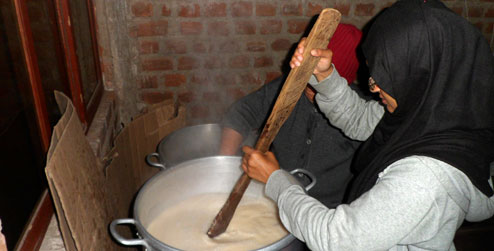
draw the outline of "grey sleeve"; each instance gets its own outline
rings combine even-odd
[[[333,209],[328,208],[315,199],[305,194],[303,189],[286,180],[286,175],[272,175],[268,181],[265,192],[272,198],[276,198],[279,209],[280,218],[287,229],[299,239],[305,242],[311,250],[387,250],[401,243],[419,243],[427,241],[435,237],[438,231],[448,222],[452,222],[453,231],[461,211],[457,206],[450,207],[453,203],[443,199],[448,197],[447,192],[441,186],[426,164],[422,163],[420,159],[412,157],[395,162],[379,175],[379,179],[372,189],[350,204],[343,204]],[[443,244],[452,240],[439,240],[438,243]],[[275,188],[273,184],[286,184]],[[451,209],[446,216],[442,213]]]
[[[222,120],[222,126],[233,129],[241,134],[245,139],[252,131],[259,130],[263,125],[268,116],[272,106],[276,99],[280,88],[283,82],[283,78],[280,77],[266,84],[257,90],[240,99],[231,105]]]
[[[349,87],[345,79],[340,76],[338,72],[334,69],[332,74],[320,82],[312,75],[309,82],[316,90],[317,94],[315,98],[318,105],[321,110],[327,117],[331,124],[341,129],[345,135],[353,139],[364,141],[371,135],[374,129],[384,114],[384,107],[374,100],[366,100],[362,98],[353,90]]]
[[[292,186],[300,186],[300,187],[305,194],[305,191],[301,186],[300,182],[289,173],[283,169],[279,169],[271,174],[266,185],[265,191],[266,195],[272,199],[274,201],[278,201],[278,197],[281,193],[283,191],[289,187]]]

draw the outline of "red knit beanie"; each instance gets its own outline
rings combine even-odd
[[[350,85],[356,78],[356,74],[359,66],[359,62],[357,58],[356,49],[359,44],[362,37],[362,32],[357,28],[353,25],[340,23],[334,33],[328,45],[328,49],[332,49],[333,53],[332,61],[337,70],[339,74],[347,80]]]

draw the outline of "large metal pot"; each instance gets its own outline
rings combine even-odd
[[[157,152],[146,155],[146,163],[151,166],[164,169],[164,168],[173,166],[187,160],[218,155],[221,141],[222,131],[222,126],[219,124],[200,124],[179,129],[171,133],[162,139],[158,145]],[[242,145],[248,145],[252,146],[255,140],[255,135],[251,135],[245,139]],[[158,162],[153,161],[155,157]]]
[[[186,199],[200,194],[209,193],[230,193],[235,183],[243,172],[240,167],[241,161],[241,157],[237,156],[216,156],[202,158],[186,161],[158,173],[145,183],[138,193],[133,210],[133,214],[134,218],[118,219],[114,220],[110,225],[110,231],[115,240],[121,244],[128,246],[140,245],[145,247],[149,250],[179,250],[160,241],[151,235],[146,229],[153,219],[160,215],[163,211],[175,204]],[[292,234],[288,234],[283,238],[274,243],[257,250],[296,250],[291,247],[292,244],[300,249],[300,245]],[[116,225],[125,224],[135,225],[138,233],[139,239],[125,239],[116,231]],[[249,196],[258,197],[264,196],[263,190],[265,185],[256,181],[252,181],[245,194]],[[301,172],[311,177],[312,183],[305,189],[310,189],[315,183],[315,178],[305,170],[297,169],[293,173]]]

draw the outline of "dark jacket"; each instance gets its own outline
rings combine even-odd
[[[274,140],[270,150],[275,154],[282,168],[288,171],[299,168],[304,168],[316,176],[317,184],[308,192],[313,196],[329,207],[334,207],[342,202],[348,183],[352,177],[350,167],[353,155],[360,143],[350,139],[343,135],[340,130],[330,125],[328,121],[315,104],[311,103],[303,93],[289,117],[282,127]],[[232,105],[223,120],[223,126],[231,128],[242,134],[245,139],[251,132],[257,133],[262,130],[282,86],[284,79],[278,78],[262,87],[258,90],[242,98]],[[299,177],[307,185],[309,180],[305,177]]]

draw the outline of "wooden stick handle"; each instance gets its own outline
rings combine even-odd
[[[319,60],[318,58],[310,54],[311,49],[326,48],[331,37],[340,21],[341,15],[336,9],[324,9],[321,13],[310,33],[307,39],[303,55],[304,59],[300,66],[292,69],[287,77],[270,115],[256,144],[256,149],[261,151],[266,152],[282,125],[288,117],[299,99]]]
[[[310,54],[311,49],[326,48],[328,43],[340,21],[341,15],[336,9],[324,9],[319,16],[306,41],[305,49],[303,55],[304,59],[300,66],[291,70],[282,88],[269,117],[257,142],[255,148],[260,151],[267,152],[276,135],[283,124],[289,116],[304,90],[308,81],[318,62],[318,59]],[[241,199],[250,182],[249,176],[245,173],[238,180],[229,197],[217,215],[208,231],[208,236],[212,238],[224,232],[228,226]]]

